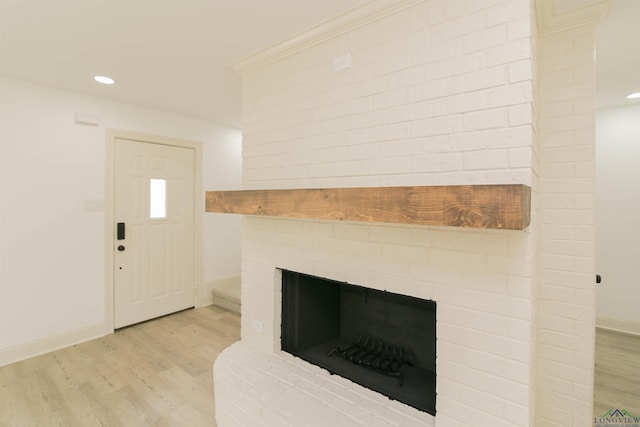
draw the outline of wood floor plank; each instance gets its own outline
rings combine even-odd
[[[35,425],[60,426],[79,425],[80,421],[76,418],[74,410],[66,399],[59,386],[55,383],[46,370],[39,370],[31,373],[26,376],[19,379],[25,397],[30,410],[36,416],[38,421]]]
[[[215,427],[212,369],[214,360],[222,350],[240,338],[240,317],[236,314],[212,306],[182,312],[119,330],[110,335],[0,368],[0,427],[39,426],[152,426],[156,427],[195,426]]]
[[[603,329],[597,329],[596,336],[594,406],[594,414],[600,416],[610,409],[625,409],[634,416],[640,416],[640,336],[629,335]]]
[[[16,374],[16,369],[12,369],[10,364],[10,367],[0,368],[0,414],[3,414],[0,418],[0,427],[21,426],[21,414],[28,413],[29,409],[25,398]]]
[[[222,350],[240,338],[240,315],[219,308],[206,307],[179,313],[126,328],[104,337],[0,368],[0,427],[63,426],[194,426],[215,427],[212,367],[214,360]],[[640,338],[599,329],[596,334],[594,414],[600,415],[612,408],[625,409],[636,416],[640,415]]]

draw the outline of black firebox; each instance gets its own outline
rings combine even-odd
[[[436,388],[436,302],[331,280],[290,271],[282,270],[282,309],[281,342],[283,350],[354,382],[435,416]]]

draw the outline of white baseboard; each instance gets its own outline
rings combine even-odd
[[[24,344],[0,350],[0,366],[2,366],[23,360],[83,342],[104,336],[105,334],[105,324],[100,324],[91,326],[62,334],[38,340]]]
[[[602,316],[596,316],[596,327],[611,330],[628,334],[636,335],[640,336],[640,323],[621,319],[613,318]]]
[[[217,286],[223,286],[226,284],[237,283],[241,283],[241,278],[240,274],[235,276],[232,276],[221,279],[214,280],[203,284],[201,288],[201,292],[200,297],[198,303],[198,307],[201,307],[210,305],[213,303],[212,294],[212,290]]]

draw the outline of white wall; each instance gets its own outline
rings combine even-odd
[[[232,215],[205,213],[203,219],[203,268],[201,300],[201,304],[211,304],[211,289],[216,286],[216,281],[228,279],[239,282],[240,266],[241,222],[243,218],[239,215]],[[203,174],[202,187],[204,191],[213,190],[236,190],[241,187],[242,175],[242,138],[240,130],[216,127],[221,133],[202,140],[209,142],[203,144]]]
[[[597,272],[603,276],[603,282],[597,286],[597,305],[598,325],[640,334],[640,311],[637,306],[640,299],[640,272],[636,264],[640,253],[640,230],[637,226],[637,219],[640,212],[640,181],[638,177],[638,165],[640,165],[640,105],[599,110],[597,116],[596,150],[597,154],[596,162],[597,250]]]
[[[104,331],[104,247],[104,212],[85,211],[86,201],[103,201],[105,189],[105,149],[107,128],[192,140],[203,144],[203,190],[240,187],[241,161],[241,131],[206,122],[102,99],[1,78],[0,83],[0,269],[0,364],[41,351],[73,339],[86,339]],[[240,219],[233,216],[204,215],[203,283],[239,274]],[[99,126],[75,124],[75,112],[96,114],[100,119]]]

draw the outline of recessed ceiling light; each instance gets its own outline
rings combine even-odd
[[[636,93],[629,94],[627,97],[629,99],[635,99],[640,98],[640,92],[636,92]]]
[[[100,83],[110,85],[115,83],[115,81],[111,78],[104,76],[95,76],[94,79],[95,80]]]

